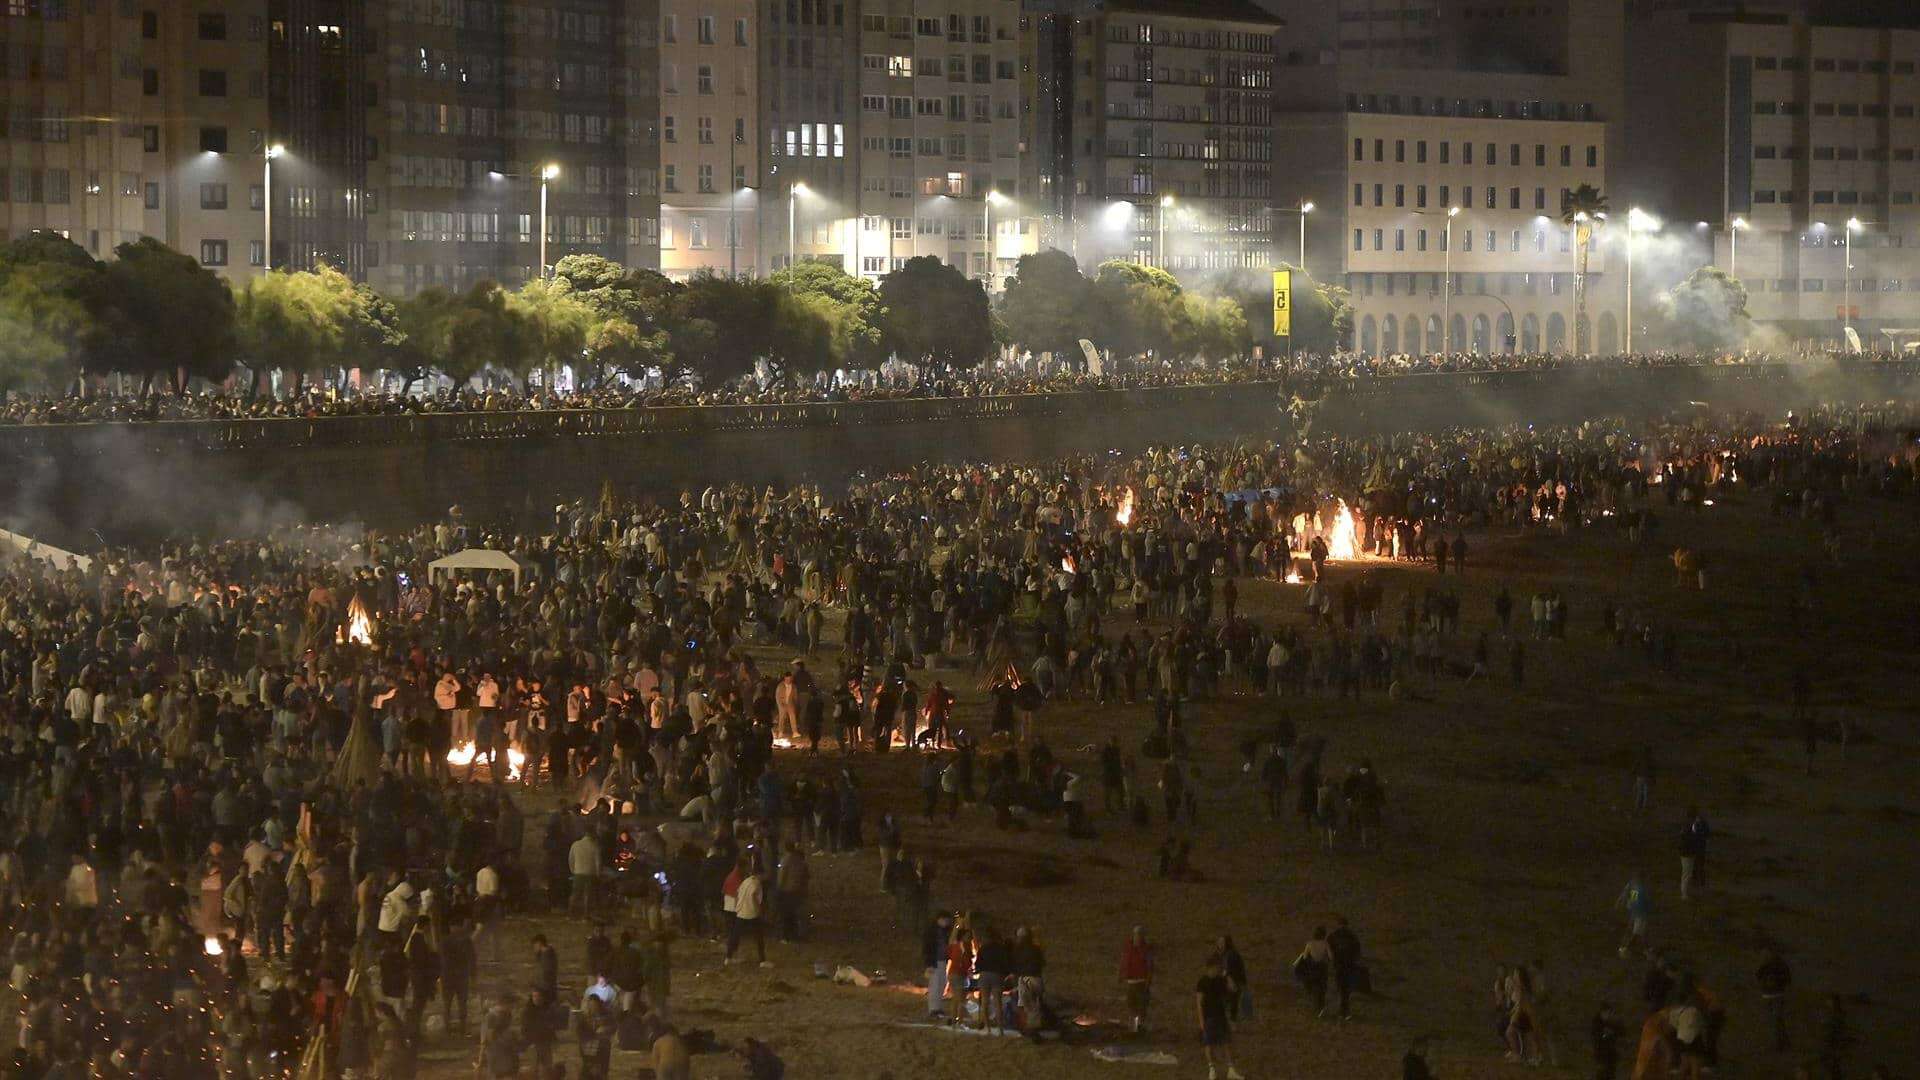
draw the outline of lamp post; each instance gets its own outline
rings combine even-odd
[[[538,277],[543,279],[547,276],[548,216],[548,186],[550,181],[558,176],[560,171],[557,164],[550,163],[543,166],[540,173],[540,188],[539,211],[540,219],[538,256],[539,260]]]
[[[1304,275],[1308,272],[1305,264],[1307,215],[1313,211],[1315,205],[1310,201],[1302,200],[1298,207],[1299,225],[1299,243],[1298,266]]]
[[[789,188],[789,204],[788,257],[787,268],[791,269],[794,265],[796,256],[797,197],[810,191],[804,182],[792,182]]]
[[[1161,269],[1167,269],[1166,238],[1166,221],[1175,203],[1174,196],[1166,195],[1159,200],[1159,208],[1156,214],[1156,220],[1158,239],[1156,260]]]
[[[729,245],[729,278],[737,278],[737,198],[740,187],[737,177],[735,160],[738,147],[741,141],[741,134],[736,131],[729,145],[729,203],[728,207]]]
[[[983,218],[986,231],[986,291],[991,293],[996,279],[996,260],[997,250],[993,228],[992,211],[993,207],[1008,201],[999,191],[990,189],[983,195]]]
[[[1644,228],[1658,228],[1658,222],[1636,207],[1629,208],[1627,233],[1625,243],[1625,309],[1626,323],[1624,341],[1624,352],[1632,356],[1634,343],[1633,298],[1633,266],[1634,234]]]
[[[1862,222],[1857,218],[1850,217],[1845,223],[1843,285],[1843,309],[1842,314],[1843,324],[1842,351],[1851,354],[1851,343],[1847,333],[1851,328],[1851,311],[1850,296],[1852,263],[1851,258],[1851,236],[1862,227]]]
[[[268,146],[265,150],[263,172],[263,266],[264,272],[272,272],[272,214],[273,210],[272,187],[272,177],[273,161],[285,152],[284,146],[276,143]]]
[[[1749,228],[1747,221],[1742,217],[1732,217],[1729,228],[1730,255],[1728,273],[1729,277],[1737,281],[1737,239],[1740,231]]]
[[[1451,346],[1451,300],[1452,282],[1450,270],[1451,236],[1451,227],[1453,219],[1458,216],[1461,207],[1456,206],[1448,208],[1443,226],[1443,314],[1442,355],[1446,354]]]

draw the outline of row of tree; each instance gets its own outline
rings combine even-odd
[[[1082,339],[1115,356],[1176,359],[1244,357],[1254,345],[1285,347],[1271,336],[1269,279],[1264,271],[1226,271],[1190,290],[1163,270],[1112,260],[1087,277],[1069,255],[1053,251],[1023,257],[995,304],[980,284],[933,257],[914,258],[876,283],[823,263],[804,263],[757,280],[703,274],[683,283],[591,255],[564,257],[551,277],[511,289],[487,281],[459,293],[436,288],[394,301],[330,268],[256,275],[238,291],[195,261],[149,238],[123,245],[104,263],[55,233],[33,233],[0,248],[0,390],[59,390],[84,377],[118,373],[180,389],[189,378],[223,379],[241,366],[256,382],[273,370],[297,383],[356,367],[396,372],[411,384],[437,373],[460,382],[485,372],[523,380],[533,372],[568,365],[589,386],[616,374],[660,373],[670,381],[719,386],[764,365],[781,375],[876,367],[890,358],[957,368],[978,364],[1005,346],[1077,360]],[[1294,348],[1324,350],[1347,338],[1352,320],[1343,290],[1306,282],[1296,291]]]

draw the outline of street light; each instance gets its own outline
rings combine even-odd
[[[1740,231],[1750,227],[1744,218],[1736,216],[1731,220],[1729,228],[1730,251],[1729,270],[1729,277],[1737,281],[1737,238]]]
[[[788,270],[794,266],[796,254],[796,217],[798,196],[810,193],[806,183],[797,181],[790,184],[789,195],[788,265]]]
[[[1157,261],[1161,269],[1166,269],[1167,258],[1166,247],[1166,232],[1165,228],[1166,220],[1175,204],[1174,196],[1166,195],[1159,200],[1159,209],[1156,215],[1156,221],[1158,233]]]
[[[265,151],[263,173],[263,267],[265,272],[272,272],[272,168],[274,159],[285,153],[285,146],[277,143],[268,146]]]
[[[1851,341],[1849,337],[1851,315],[1850,294],[1852,264],[1851,259],[1851,239],[1853,234],[1862,228],[1862,223],[1858,218],[1850,217],[1845,223],[1844,246],[1843,303],[1843,332],[1842,351],[1851,354]]]
[[[729,245],[729,278],[737,278],[737,252],[738,244],[737,215],[737,198],[741,186],[738,182],[736,159],[737,150],[742,140],[742,134],[736,130],[729,147],[729,206],[728,235]]]
[[[986,291],[991,293],[996,276],[995,267],[997,254],[992,220],[992,208],[1007,201],[1006,197],[996,190],[988,190],[983,196],[983,222],[985,229],[986,267]]]
[[[1634,339],[1632,275],[1633,269],[1633,237],[1635,232],[1642,230],[1656,230],[1659,226],[1659,222],[1636,207],[1629,208],[1627,233],[1625,243],[1625,313],[1626,317],[1625,348],[1626,355],[1632,355]]]
[[[540,174],[541,181],[539,206],[540,224],[538,257],[539,257],[538,277],[543,279],[547,276],[548,214],[548,183],[559,175],[560,171],[558,164],[548,163],[542,167]]]

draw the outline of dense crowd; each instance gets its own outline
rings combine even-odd
[[[407,533],[297,531],[95,554],[84,568],[16,559],[0,575],[0,920],[20,1008],[19,1076],[188,1077],[275,1074],[288,1066],[401,1078],[437,1026],[465,1031],[483,967],[499,959],[502,920],[516,911],[614,918],[619,940],[595,930],[583,977],[563,987],[553,949],[538,943],[532,989],[473,1003],[481,1076],[516,1076],[524,1059],[544,1071],[562,1039],[578,1042],[581,1076],[603,1075],[610,1045],[650,1048],[659,1077],[683,1076],[702,1033],[681,1030],[670,1006],[673,939],[724,931],[729,962],[804,932],[810,853],[879,847],[898,925],[925,945],[930,1013],[976,994],[980,1025],[1034,1031],[1056,1023],[1033,928],[1000,928],[934,914],[934,867],[905,835],[906,808],[871,806],[852,753],[923,748],[924,817],[983,800],[1001,829],[1054,819],[1084,834],[1090,784],[1049,747],[1036,717],[1052,700],[1151,701],[1151,720],[1135,745],[1109,741],[1099,775],[1104,810],[1189,822],[1203,780],[1189,756],[1183,710],[1226,689],[1277,695],[1416,694],[1435,678],[1524,677],[1522,632],[1497,665],[1485,635],[1465,641],[1447,565],[1475,558],[1467,533],[1490,525],[1550,531],[1608,527],[1651,538],[1661,516],[1701,506],[1735,483],[1771,491],[1777,511],[1829,521],[1841,491],[1911,497],[1916,473],[1886,416],[1823,412],[1783,424],[1754,417],[1166,448],[1032,464],[932,465],[881,477],[854,477],[841,493],[720,483],[672,502],[563,505],[542,535],[510,535],[452,513]],[[1328,846],[1372,844],[1385,785],[1364,761],[1336,771],[1322,742],[1281,726],[1242,750],[1273,815],[1297,814]],[[1361,971],[1351,929],[1318,934],[1295,965],[1324,1006],[1346,1014]],[[1230,942],[1201,983],[1210,1058],[1224,1043],[1246,974]],[[1299,580],[1309,620],[1302,626],[1264,627],[1238,605],[1246,579]],[[1362,553],[1429,562],[1443,572],[1391,601],[1367,573],[1328,575],[1327,563]],[[517,570],[436,575],[429,563],[474,546],[510,553]],[[990,705],[987,730],[952,723],[961,694]],[[1637,612],[1608,613],[1635,640],[1668,632]],[[1531,598],[1534,636],[1552,635],[1558,597]],[[1169,842],[1159,872],[1173,878],[1195,873],[1188,851]],[[527,788],[550,789],[562,810],[529,821]],[[741,1045],[751,1076],[778,1075],[772,1051]],[[931,666],[972,672],[965,686],[929,680]],[[755,654],[794,658],[767,671]]]
[[[1424,374],[1784,363],[1804,356],[1746,352],[1721,354],[1655,353],[1606,357],[1578,357],[1561,354],[1439,354],[1372,357],[1351,353],[1305,353],[1210,365],[1129,365],[1129,370],[1099,374],[1070,370],[1031,371],[1023,367],[950,373],[917,370],[905,365],[771,384],[749,380],[723,387],[660,386],[656,380],[610,382],[595,389],[551,390],[494,379],[486,389],[430,383],[402,385],[391,376],[363,386],[348,382],[318,383],[280,393],[262,393],[244,385],[171,393],[130,394],[95,388],[83,395],[49,396],[12,395],[0,408],[0,425],[191,420],[314,418],[318,417],[648,408],[975,397],[1213,385],[1271,380],[1310,396],[1328,381]]]

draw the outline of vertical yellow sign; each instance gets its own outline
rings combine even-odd
[[[1291,270],[1279,270],[1272,273],[1273,304],[1273,332],[1275,336],[1291,338]]]

